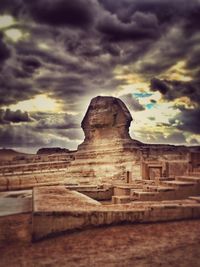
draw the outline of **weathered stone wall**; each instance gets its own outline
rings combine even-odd
[[[150,222],[165,221],[200,218],[200,204],[190,203],[173,203],[169,202],[165,203],[148,203],[147,205],[139,203],[134,204],[114,205],[100,205],[94,201],[90,200],[83,195],[73,191],[69,191],[61,187],[52,189],[44,188],[39,188],[34,190],[33,221],[33,240],[37,240],[49,236],[66,231],[68,231],[90,227],[123,223],[143,223]],[[48,197],[46,202],[40,201],[46,198],[47,195]]]
[[[156,173],[156,167],[158,176],[159,176],[158,168],[160,168],[160,177],[174,177],[178,175],[183,175],[190,172],[195,170],[194,166],[200,165],[200,158],[199,147],[187,147],[183,146],[165,145],[150,145],[144,144],[146,145],[142,145],[141,151],[142,177],[144,179],[152,179],[151,174],[152,168]],[[192,159],[191,154],[195,154],[195,161]]]

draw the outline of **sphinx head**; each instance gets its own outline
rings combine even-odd
[[[120,99],[113,97],[98,96],[92,99],[89,106],[81,125],[85,134],[85,140],[89,141],[90,140],[111,139],[109,138],[119,139],[123,139],[130,138],[129,133],[129,127],[132,120],[132,117],[129,111],[125,105]]]

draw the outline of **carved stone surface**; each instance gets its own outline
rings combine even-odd
[[[132,164],[137,170],[140,158],[140,150],[141,142],[131,139],[129,133],[129,129],[132,119],[132,117],[129,111],[123,102],[119,98],[104,96],[97,96],[91,100],[89,107],[84,117],[81,125],[85,134],[84,142],[78,146],[78,150],[75,155],[75,161],[71,162],[71,166],[69,168],[69,172],[76,176],[81,176],[87,173],[89,177],[90,175],[102,181],[102,179],[106,180],[110,177],[123,179],[126,170],[131,168]]]
[[[82,122],[82,127],[85,134],[85,141],[92,141],[103,140],[113,138],[119,138],[121,139],[130,138],[129,133],[129,127],[132,120],[132,117],[129,111],[121,100],[117,98],[111,97],[107,97],[99,96],[92,99],[84,118]]]
[[[98,145],[107,145],[109,142],[109,145],[120,145],[131,142],[133,145],[133,141],[130,137],[129,133],[129,129],[132,119],[132,117],[129,111],[123,102],[119,99],[114,97],[102,96],[97,96],[91,100],[90,104],[81,124],[85,135],[85,139],[83,143],[79,145],[79,149],[84,148],[85,150],[87,145],[92,146],[96,145],[98,150]],[[140,142],[134,140],[134,144],[140,144]]]

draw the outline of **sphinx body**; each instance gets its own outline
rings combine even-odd
[[[85,138],[83,143],[79,145],[75,157],[75,161],[71,163],[70,170],[78,176],[78,172],[82,175],[94,177],[101,182],[106,181],[111,178],[114,179],[124,179],[127,169],[136,175],[137,175],[140,168],[140,148],[142,144],[141,142],[131,139],[129,132],[129,128],[132,120],[132,117],[129,111],[123,102],[119,99],[114,97],[99,96],[92,99],[81,125],[85,135]],[[135,170],[132,170],[133,166]]]

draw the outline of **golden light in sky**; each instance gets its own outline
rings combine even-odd
[[[39,43],[38,46],[40,48],[45,50],[49,50],[50,48],[47,44],[43,43]]]
[[[23,34],[22,31],[21,31],[17,29],[9,29],[5,31],[5,34],[7,37],[8,38],[14,42],[16,42],[23,38]]]
[[[0,16],[0,29],[3,29],[4,32],[6,37],[10,40],[14,42],[16,42],[25,37],[27,37],[27,34],[25,34],[20,30],[15,28],[11,28],[16,22],[14,18],[12,16],[8,15],[4,15]]]
[[[182,61],[179,61],[168,70],[167,72],[160,76],[161,78],[175,80],[179,80],[185,82],[191,81],[192,79],[192,78],[188,73],[188,71],[186,71],[186,62],[184,60],[180,60]]]
[[[12,110],[17,110],[19,109],[24,111],[33,112],[37,111],[42,112],[58,112],[60,111],[60,107],[58,103],[55,100],[44,94],[41,94],[34,97],[34,98],[29,100],[21,101],[14,105],[10,105],[9,108]]]
[[[13,17],[9,15],[4,15],[0,16],[0,29],[6,28],[14,24],[15,22]]]

